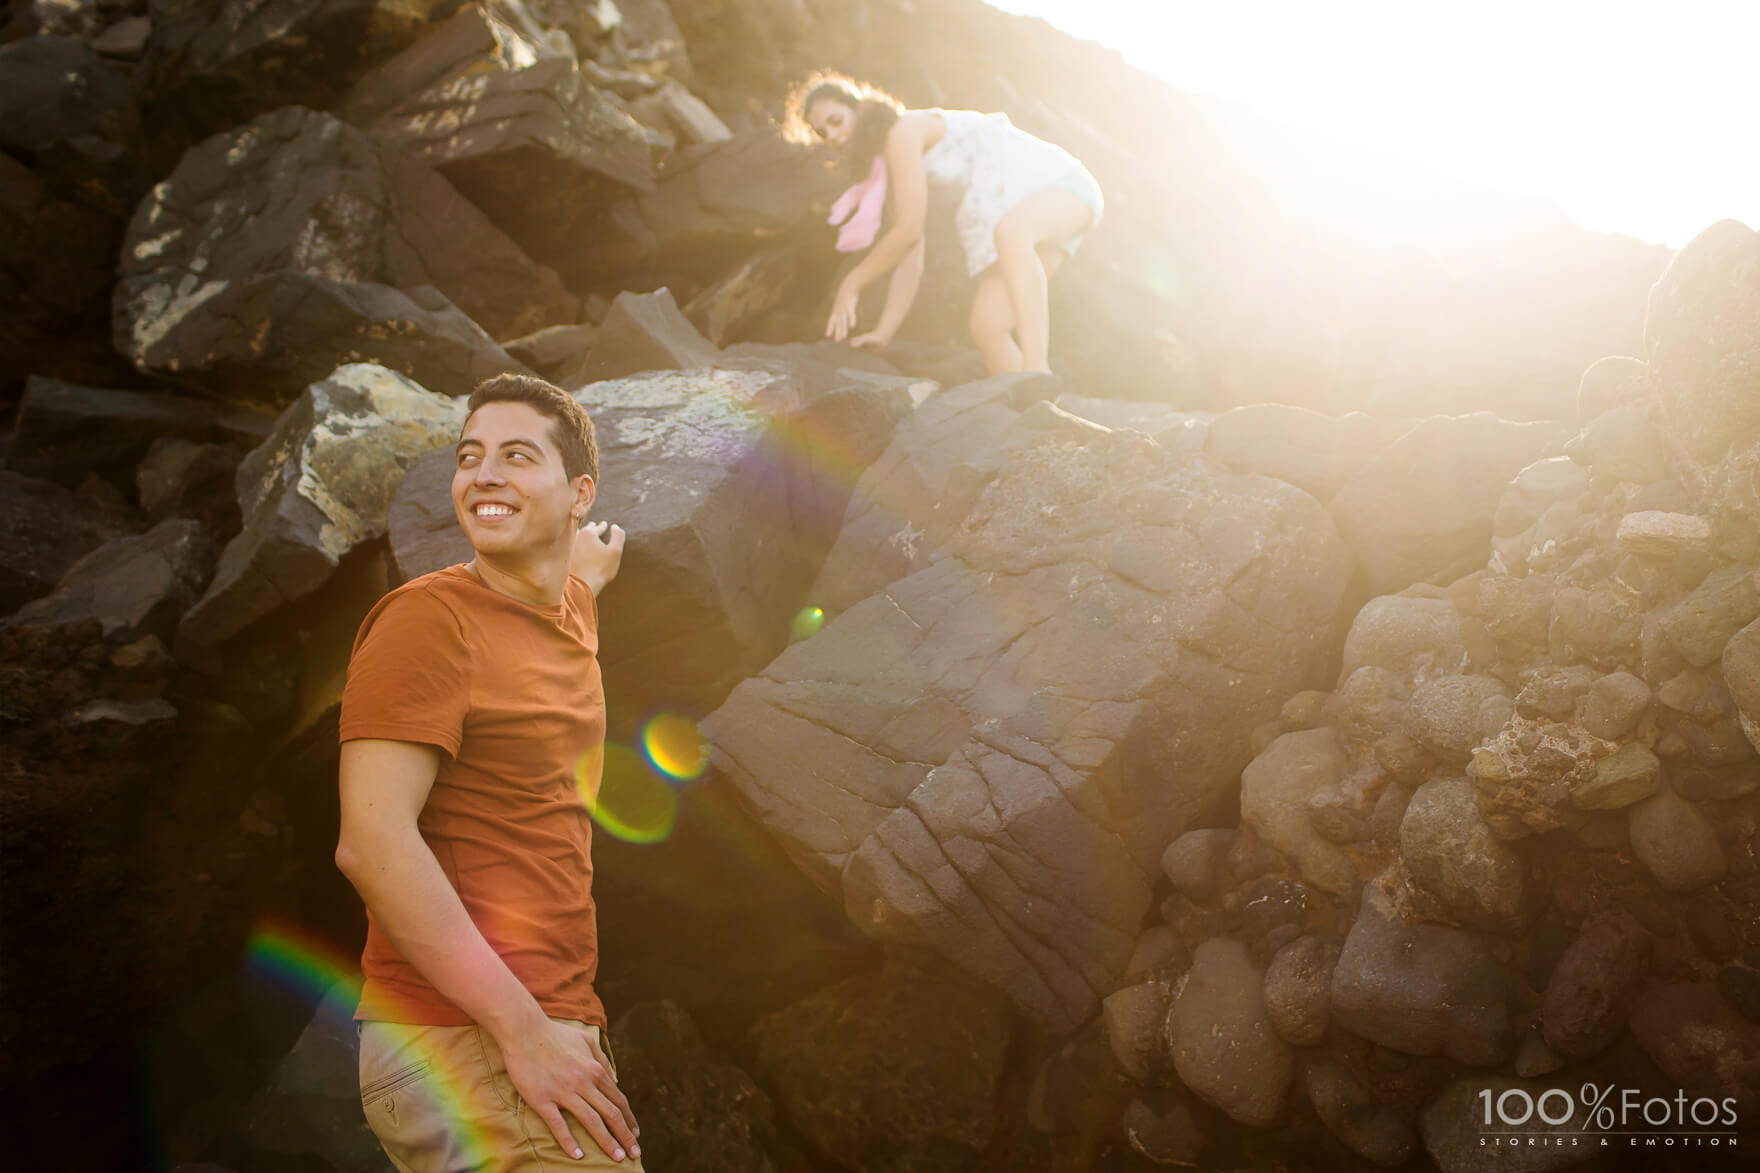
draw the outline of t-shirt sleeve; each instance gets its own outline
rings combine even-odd
[[[384,739],[432,744],[455,756],[462,742],[464,723],[470,704],[469,650],[455,613],[428,589],[398,592],[381,601],[363,622],[352,653],[341,704],[339,740]]]

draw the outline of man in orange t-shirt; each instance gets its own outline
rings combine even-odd
[[[617,572],[624,540],[620,528],[581,525],[594,499],[598,455],[591,420],[567,393],[535,377],[503,375],[475,389],[458,445],[452,495],[456,515],[476,554],[472,560],[410,581],[381,599],[359,629],[342,704],[338,865],[361,894],[370,918],[360,1010],[362,1099],[367,1118],[396,1167],[409,1173],[466,1169],[508,1173],[564,1167],[640,1169],[637,1129],[602,1037],[607,1017],[593,988],[597,959],[590,823],[582,796],[598,787],[606,712],[598,665],[598,593]]]

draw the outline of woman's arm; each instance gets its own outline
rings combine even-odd
[[[849,344],[856,347],[872,346],[883,349],[890,344],[908,315],[918,291],[924,270],[925,239],[920,236],[912,249],[893,269],[886,300],[879,319],[873,330],[850,339]]]
[[[939,116],[930,112],[914,112],[903,115],[888,134],[886,149],[888,196],[894,214],[891,226],[840,283],[826,331],[827,335],[841,341],[853,331],[859,296],[870,284],[902,262],[922,240],[927,208],[927,180],[922,157],[928,146],[930,133],[939,121]]]

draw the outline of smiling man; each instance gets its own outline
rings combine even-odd
[[[593,426],[585,411],[562,390],[532,376],[503,375],[475,389],[457,447],[452,492],[455,513],[476,554],[472,560],[413,580],[388,594],[368,615],[357,636],[342,704],[338,865],[360,892],[370,919],[359,1011],[361,1092],[367,1119],[397,1168],[412,1173],[467,1170],[508,1173],[565,1168],[641,1168],[635,1120],[618,1086],[603,1036],[607,1017],[593,987],[598,962],[590,822],[579,790],[598,785],[605,728],[596,596],[617,572],[624,539],[620,528],[582,524],[593,502],[598,469]]]

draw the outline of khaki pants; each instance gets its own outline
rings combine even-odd
[[[632,1157],[615,1163],[568,1113],[563,1113],[584,1156],[578,1162],[559,1147],[546,1124],[516,1093],[495,1040],[476,1026],[428,1027],[368,1021],[360,1023],[360,1088],[366,1120],[400,1173],[554,1173],[565,1170],[617,1170],[621,1173],[642,1173],[641,1161]],[[569,1021],[574,1026],[599,1037],[599,1027]]]

